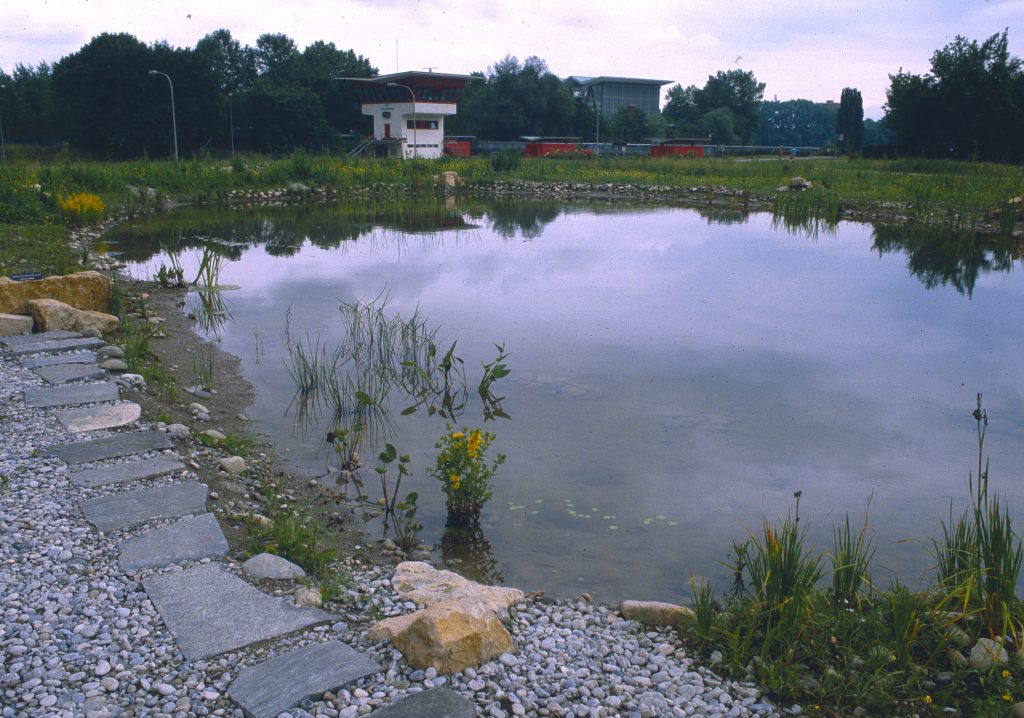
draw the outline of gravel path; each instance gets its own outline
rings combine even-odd
[[[125,487],[80,488],[70,484],[68,467],[58,459],[39,457],[42,451],[54,445],[107,435],[102,431],[73,436],[57,422],[54,409],[25,407],[22,390],[42,387],[42,380],[7,356],[0,356],[0,675],[0,716],[104,717],[109,716],[243,716],[226,694],[239,669],[301,646],[336,638],[363,652],[386,668],[376,675],[282,715],[298,718],[310,715],[351,718],[364,715],[415,692],[443,685],[474,701],[481,716],[619,716],[642,717],[696,715],[779,716],[778,709],[762,700],[755,686],[727,681],[693,662],[670,631],[645,631],[610,608],[583,602],[530,602],[513,607],[511,632],[518,652],[450,676],[412,669],[389,644],[369,644],[364,637],[375,617],[398,615],[415,607],[399,600],[391,589],[388,569],[351,562],[348,568],[356,580],[346,604],[328,606],[340,620],[299,634],[204,661],[185,661],[143,590],[141,579],[163,571],[180,571],[191,563],[127,575],[117,565],[116,541],[137,531],[100,534],[83,519],[78,500],[121,490]],[[147,484],[158,485],[179,479],[161,478]],[[223,562],[229,570],[239,572],[235,561]]]

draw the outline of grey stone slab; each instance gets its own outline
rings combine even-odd
[[[105,532],[135,526],[157,518],[175,518],[187,515],[204,513],[206,509],[207,486],[194,480],[170,485],[136,490],[81,502],[80,507],[87,520],[99,530]]]
[[[41,356],[24,358],[20,360],[21,366],[30,369],[38,367],[51,366],[66,364],[95,364],[97,360],[97,352],[89,351],[71,353],[46,355]]]
[[[73,338],[51,341],[45,341],[20,345],[9,348],[9,353],[15,356],[19,356],[36,353],[52,354],[54,353],[97,348],[105,345],[104,340],[97,338]]]
[[[123,402],[114,404],[104,404],[88,407],[70,409],[57,412],[57,418],[67,429],[74,433],[103,429],[123,427],[138,420],[141,415],[141,407],[133,402]]]
[[[214,563],[152,577],[143,580],[144,588],[171,632],[186,659],[193,660],[210,657],[302,629],[320,623],[336,620],[336,616],[319,609],[295,607],[282,598],[271,597]]]
[[[24,394],[26,406],[34,408],[41,408],[92,403],[118,400],[120,396],[117,384],[110,382],[97,383],[68,386],[59,386],[40,389],[25,389]]]
[[[163,456],[124,463],[119,463],[104,467],[72,472],[69,477],[73,485],[83,487],[94,487],[153,478],[184,469],[185,465],[180,461]]]
[[[327,691],[335,691],[350,683],[383,670],[376,662],[363,654],[337,641],[331,641],[302,648],[241,670],[228,689],[228,694],[250,718],[273,718],[307,698],[317,698]]]
[[[173,524],[148,531],[135,537],[118,541],[119,563],[123,571],[131,572],[144,568],[159,567],[185,560],[196,560],[206,557],[225,556],[228,552],[229,546],[217,520],[211,512],[184,519]]]
[[[67,363],[33,368],[32,371],[49,383],[56,385],[79,381],[90,381],[104,379],[107,372],[95,364]]]
[[[69,464],[81,463],[144,453],[148,451],[171,448],[171,443],[166,434],[158,431],[124,432],[110,437],[61,445],[45,451],[44,456],[58,458]]]
[[[60,331],[54,331],[5,337],[0,339],[0,343],[8,348],[12,348],[49,341],[81,338],[82,334],[72,331],[58,330]]]
[[[444,688],[435,688],[413,694],[369,714],[373,718],[446,718],[475,718],[478,714],[475,704],[459,694]]]

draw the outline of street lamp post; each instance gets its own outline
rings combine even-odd
[[[2,114],[0,114],[0,156],[2,159],[3,164],[6,164],[6,154],[4,137],[3,133],[2,118]],[[6,85],[0,85],[0,89],[6,89]]]
[[[175,108],[173,84],[169,75],[159,71],[151,70],[147,73],[151,76],[161,75],[165,77],[169,83],[172,114],[172,125],[174,144],[174,149],[175,161],[177,162],[179,158],[178,149],[178,143],[176,125],[176,113]]]
[[[402,84],[392,82],[388,82],[386,86],[402,88],[409,92],[412,99],[413,131],[413,158],[417,158],[417,148],[418,150],[417,136],[416,100],[414,91],[409,86]]]
[[[600,155],[600,127],[601,109],[597,101],[596,92],[595,94],[591,88],[589,95],[595,109],[596,119],[595,155]]]

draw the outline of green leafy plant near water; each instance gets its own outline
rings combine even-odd
[[[351,576],[337,563],[338,552],[327,544],[323,530],[312,516],[306,512],[291,506],[286,507],[282,501],[276,484],[270,480],[263,480],[261,484],[264,511],[269,522],[260,522],[251,518],[245,553],[250,556],[263,552],[269,552],[287,559],[302,567],[317,587],[324,601],[341,599],[344,588],[351,584]]]
[[[849,716],[859,707],[864,715],[942,715],[947,708],[965,716],[1007,716],[1008,705],[1024,699],[1021,688],[1024,609],[1015,593],[1023,548],[1004,505],[989,493],[988,463],[982,459],[987,416],[979,398],[973,416],[978,426],[978,471],[969,478],[971,507],[944,525],[942,538],[934,541],[938,584],[917,593],[896,582],[883,589],[872,584],[869,567],[875,551],[867,534],[867,519],[859,531],[852,530],[849,518],[834,530],[829,572],[822,567],[822,557],[806,545],[806,530],[799,526],[799,491],[795,514],[775,523],[766,521],[760,531],[733,545],[733,586],[725,595],[717,596],[707,581],[691,579],[695,623],[690,635],[702,652],[721,651],[725,672],[755,681],[780,703],[798,703],[823,715]],[[973,667],[966,655],[980,637],[1001,642],[1011,656],[1007,662],[984,668]]]

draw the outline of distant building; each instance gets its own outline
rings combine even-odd
[[[444,118],[456,114],[458,101],[471,76],[428,72],[404,72],[360,80],[350,80],[352,86],[359,96],[363,114],[373,117],[373,146],[375,156],[413,158],[440,158],[444,150]]]
[[[653,79],[599,76],[601,77],[571,76],[565,81],[575,95],[594,103],[604,117],[611,117],[623,108],[635,108],[641,110],[646,114],[660,114],[660,99],[661,87],[672,82]]]

